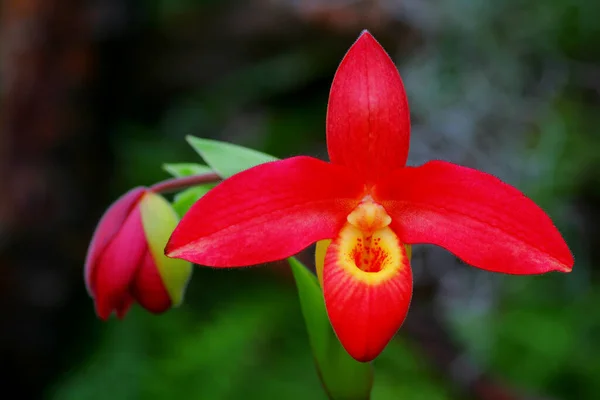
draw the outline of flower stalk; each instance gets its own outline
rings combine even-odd
[[[178,191],[203,184],[214,183],[221,180],[220,176],[213,172],[208,173],[168,179],[157,183],[151,186],[149,189],[156,193],[170,193]]]

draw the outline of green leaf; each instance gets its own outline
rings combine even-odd
[[[203,196],[211,189],[217,184],[204,184],[199,186],[198,186],[187,189],[177,194],[174,198],[172,203],[173,207],[177,213],[181,218],[190,208],[193,204]]]
[[[209,166],[193,163],[170,163],[162,165],[164,170],[172,175],[177,178],[195,175],[205,174],[209,173],[213,171]]]
[[[225,179],[237,173],[260,164],[277,160],[278,159],[273,156],[240,146],[225,142],[199,138],[187,135],[186,139],[193,148],[218,175]]]
[[[369,399],[373,383],[373,370],[370,363],[361,363],[353,359],[344,349],[337,338],[330,324],[326,310],[323,295],[317,279],[302,263],[293,257],[288,259],[297,285],[300,302],[308,333],[310,343],[321,381],[330,398],[334,400],[364,400]]]

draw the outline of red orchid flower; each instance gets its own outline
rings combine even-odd
[[[234,267],[265,263],[291,256],[317,241],[331,239],[324,260],[322,287],[330,321],[340,341],[351,356],[360,361],[370,361],[380,353],[404,321],[412,294],[412,276],[406,245],[421,243],[436,244],[450,251],[467,263],[486,270],[511,274],[537,274],[551,271],[570,272],[574,261],[569,249],[560,234],[544,211],[519,191],[489,174],[443,161],[431,161],[419,167],[406,167],[410,131],[409,110],[404,87],[395,65],[373,36],[365,31],[352,46],[339,66],[331,88],[326,123],[329,162],[303,156],[262,164],[226,179],[193,205],[174,231],[166,248],[166,255],[213,267]]]

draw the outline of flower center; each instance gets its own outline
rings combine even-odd
[[[366,234],[372,233],[388,226],[392,221],[390,217],[382,206],[374,202],[370,196],[366,196],[363,200],[347,217],[347,221],[352,225]]]
[[[366,196],[363,200],[347,217],[347,222],[342,228],[334,240],[323,240],[317,243],[315,258],[317,274],[321,285],[323,288],[323,271],[326,264],[331,271],[344,271],[354,278],[370,285],[377,285],[387,281],[405,268],[409,268],[410,252],[410,246],[406,246],[400,242],[399,238],[389,226],[391,218],[382,206],[374,202],[370,196]]]
[[[356,228],[352,225],[348,224],[340,231],[340,254],[342,263],[347,266],[352,268],[356,268],[364,272],[371,273],[381,272],[397,264],[399,259],[402,259],[398,238],[390,228],[385,227],[372,233],[366,233]]]
[[[391,222],[391,218],[382,206],[374,202],[368,195],[347,217],[348,224],[340,231],[340,254],[344,264],[355,267],[364,272],[380,272],[398,263],[398,259],[402,257],[397,236],[388,226]]]

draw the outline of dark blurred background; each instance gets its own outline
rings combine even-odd
[[[43,399],[325,399],[315,372],[295,289],[285,264],[263,269],[222,270],[196,269],[184,306],[157,318],[135,307],[124,321],[98,322],[81,277],[86,248],[97,220],[111,202],[130,187],[167,178],[162,162],[200,161],[183,139],[186,134],[230,141],[284,157],[305,153],[326,158],[324,124],[329,86],[338,63],[363,28],[370,29],[393,57],[405,81],[412,112],[413,129],[409,164],[439,158],[488,171],[513,184],[537,201],[553,218],[576,256],[574,273],[528,277],[505,276],[480,271],[463,264],[440,248],[414,246],[415,294],[408,321],[377,361],[373,399],[485,399],[600,399],[600,133],[600,2],[577,0],[536,1],[452,0],[353,1],[299,0],[227,1],[187,0],[3,0],[0,19],[0,383],[4,398]],[[313,257],[309,250],[300,256],[310,265]]]

